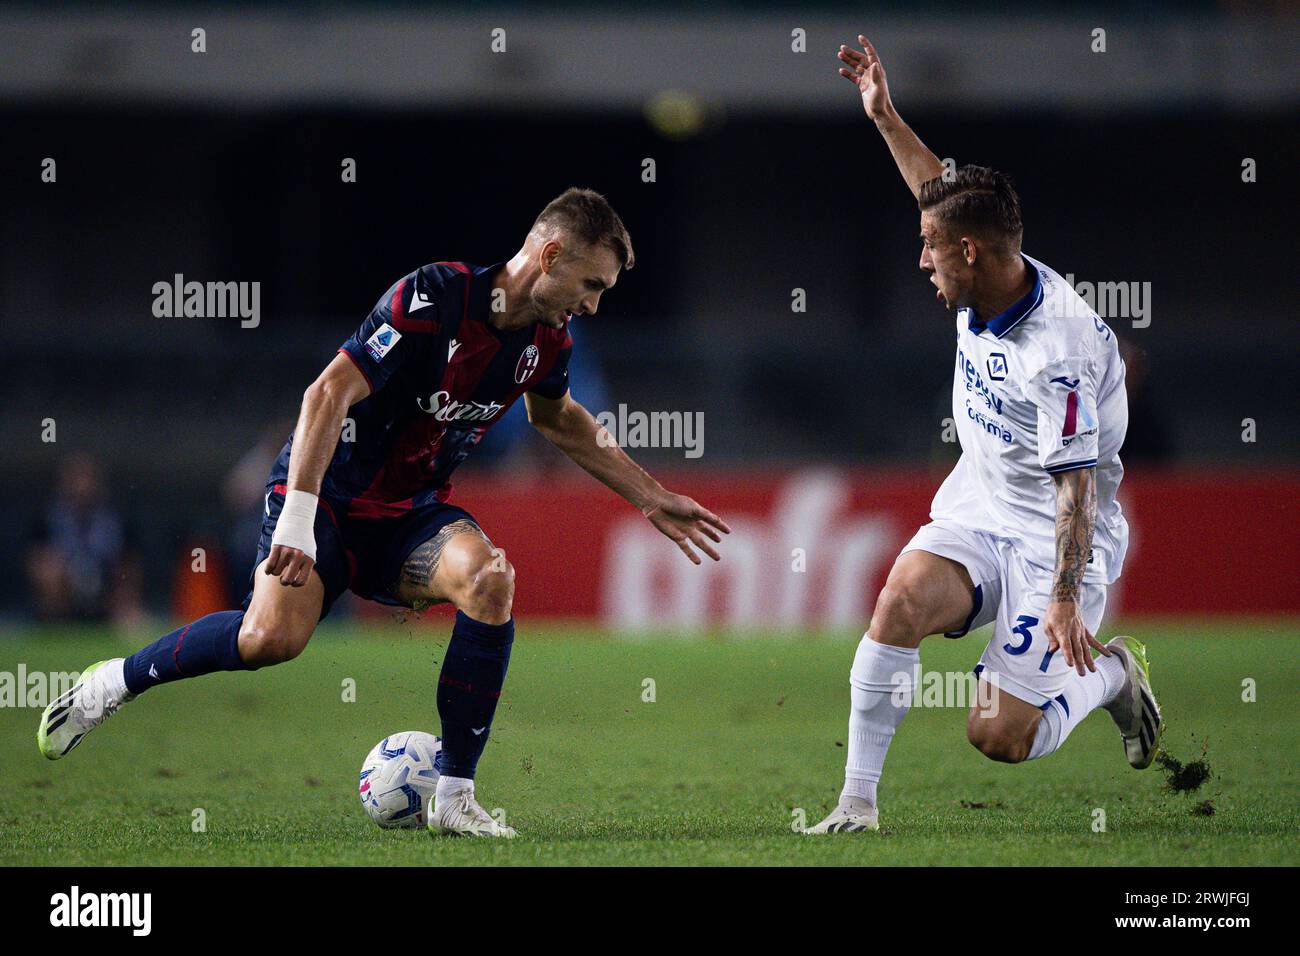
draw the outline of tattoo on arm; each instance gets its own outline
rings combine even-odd
[[[1052,594],[1052,601],[1077,603],[1085,571],[1090,558],[1096,520],[1095,467],[1074,470],[1053,476],[1056,487],[1056,564]]]

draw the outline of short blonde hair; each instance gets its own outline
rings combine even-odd
[[[603,195],[589,189],[571,187],[550,202],[539,215],[533,225],[532,230],[544,234],[556,229],[575,237],[586,245],[605,245],[617,254],[624,269],[632,270],[635,259],[630,237],[621,219]]]

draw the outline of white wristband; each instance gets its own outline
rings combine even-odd
[[[318,500],[316,495],[300,490],[288,490],[273,533],[272,545],[282,545],[299,550],[314,561],[316,556],[316,548],[314,536],[314,522]]]

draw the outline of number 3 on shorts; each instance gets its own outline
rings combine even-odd
[[[1022,614],[1018,616],[1016,626],[1011,629],[1012,633],[1023,637],[1023,643],[1014,646],[1010,643],[1004,644],[1003,650],[1012,655],[1019,656],[1027,652],[1032,642],[1031,628],[1038,625],[1039,621],[1037,617]]]
[[[1029,648],[1032,642],[1032,634],[1030,629],[1039,623],[1039,618],[1028,615],[1020,615],[1017,619],[1017,623],[1011,632],[1024,638],[1023,643],[1015,646],[1009,643],[1003,645],[1003,650],[1012,655],[1018,656],[1024,654]],[[1049,650],[1045,654],[1039,668],[1040,672],[1046,673],[1052,657],[1056,651]]]

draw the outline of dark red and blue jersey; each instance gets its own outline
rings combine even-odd
[[[480,267],[457,262],[439,262],[423,267],[399,280],[387,291],[355,333],[339,349],[355,363],[370,384],[371,394],[351,408],[352,431],[347,424],[325,475],[321,493],[353,519],[397,517],[427,503],[447,501],[451,491],[450,477],[486,432],[526,390],[550,399],[561,399],[568,389],[568,363],[573,342],[567,331],[536,323],[507,332],[490,325],[493,277],[504,264]],[[293,437],[289,438],[272,471],[273,482],[286,482]]]

